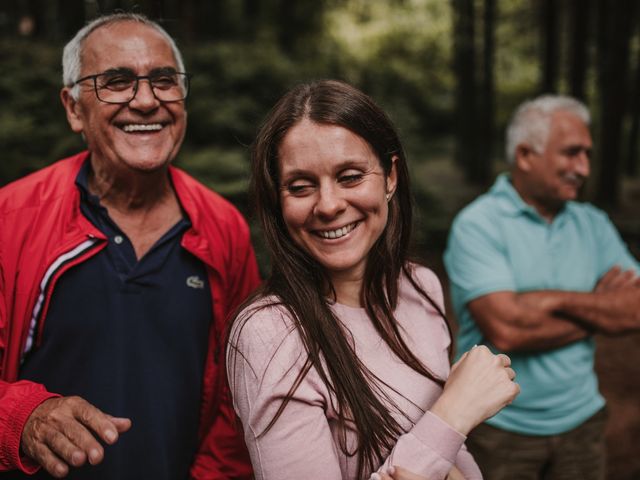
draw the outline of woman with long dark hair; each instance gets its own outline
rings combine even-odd
[[[343,82],[323,81],[295,87],[275,105],[261,128],[252,149],[251,196],[271,254],[272,272],[258,293],[249,300],[233,323],[227,349],[227,368],[232,393],[258,479],[360,479],[386,472],[393,465],[433,480],[444,478],[455,465],[466,479],[483,478],[463,443],[467,432],[514,399],[519,390],[507,355],[492,355],[486,347],[474,347],[449,371],[450,330],[444,317],[442,291],[436,276],[429,269],[410,262],[407,257],[412,223],[412,208],[405,154],[391,121],[369,97]]]

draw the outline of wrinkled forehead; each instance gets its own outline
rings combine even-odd
[[[117,68],[128,68],[139,74],[144,74],[155,68],[170,67],[177,68],[176,61],[171,46],[165,37],[151,26],[132,21],[124,21],[101,26],[89,34],[83,43],[81,52],[82,74],[91,74]]]

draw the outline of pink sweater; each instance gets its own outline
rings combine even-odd
[[[284,308],[270,306],[258,310],[245,321],[236,322],[232,331],[228,356],[227,366],[235,408],[243,424],[245,437],[257,479],[278,480],[290,479],[321,480],[356,479],[357,458],[346,456],[339,447],[339,434],[332,395],[313,367],[307,374],[278,420],[268,432],[261,435],[277,410],[305,361],[306,354],[300,338]],[[467,480],[483,478],[480,471],[464,445],[465,437],[428,410],[443,390],[435,383],[417,373],[400,361],[376,332],[363,309],[336,304],[331,307],[353,336],[356,352],[365,365],[379,378],[392,387],[386,393],[410,421],[391,407],[393,416],[405,430],[386,459],[384,466],[397,465],[434,480],[444,479],[455,463]],[[412,287],[406,278],[401,278],[399,300],[395,314],[409,348],[437,377],[446,378],[450,369],[447,352],[450,339],[444,320]],[[428,269],[417,266],[414,273],[421,285],[441,307],[443,303],[441,286],[435,275]],[[350,430],[346,435],[352,446],[356,436]]]

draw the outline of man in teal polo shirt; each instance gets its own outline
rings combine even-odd
[[[511,173],[500,175],[491,189],[465,208],[454,220],[444,260],[451,282],[452,301],[459,322],[458,355],[476,344],[485,344],[496,352],[508,352],[522,390],[514,402],[473,432],[466,443],[489,480],[516,479],[603,479],[605,474],[604,429],[604,402],[594,370],[594,333],[615,334],[640,330],[640,264],[633,258],[605,213],[591,205],[574,201],[590,172],[591,137],[589,131],[589,112],[583,104],[569,97],[546,95],[522,104],[515,113],[507,131],[506,149]]]

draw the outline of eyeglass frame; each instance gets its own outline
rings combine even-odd
[[[186,72],[173,71],[167,74],[174,75],[184,75],[185,81],[185,92],[182,98],[175,100],[162,100],[156,95],[155,88],[151,82],[151,78],[161,74],[138,75],[121,72],[121,74],[129,75],[136,80],[135,81],[132,97],[128,100],[119,102],[106,101],[101,98],[98,92],[97,83],[97,78],[110,72],[109,70],[100,73],[88,75],[73,82],[69,87],[74,87],[84,81],[93,80],[94,92],[98,100],[103,103],[117,105],[124,105],[129,103],[134,100],[138,92],[139,84],[140,80],[148,80],[150,88],[155,99],[163,103],[171,103],[183,101],[187,98],[190,90],[190,81],[193,76],[193,74]]]

